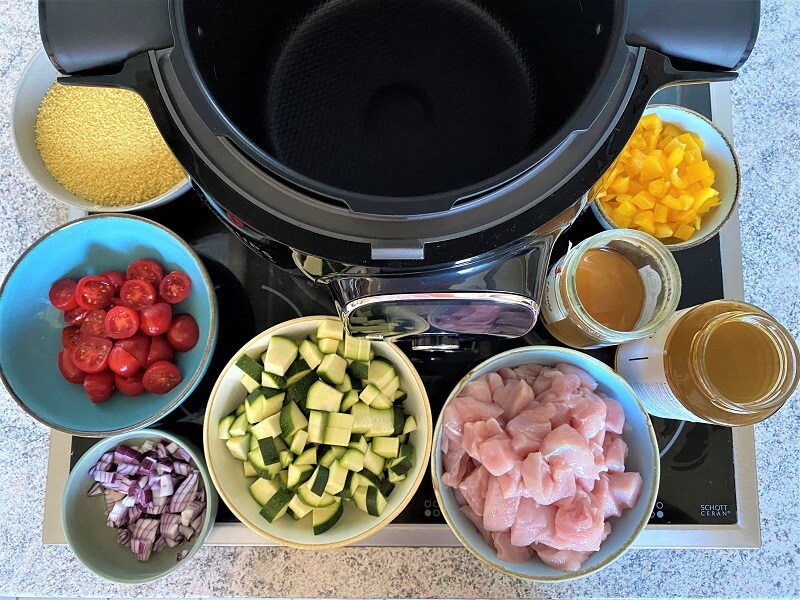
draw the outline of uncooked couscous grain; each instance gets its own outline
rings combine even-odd
[[[145,103],[137,93],[123,89],[64,85],[56,83],[49,89],[40,106],[35,127],[36,143],[45,166],[55,179],[73,193],[100,206],[127,206],[144,202],[161,195],[177,185],[185,178],[185,172],[172,154],[159,132]]]

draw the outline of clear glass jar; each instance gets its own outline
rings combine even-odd
[[[541,320],[549,333],[566,345],[576,348],[585,349],[619,344],[646,337],[663,326],[674,313],[681,295],[681,280],[679,268],[671,253],[660,241],[646,233],[627,229],[615,229],[602,232],[585,240],[567,252],[552,268],[545,281],[544,296],[541,309]]]
[[[632,386],[650,414],[661,417],[731,426],[749,425],[763,420],[776,412],[788,399],[798,386],[800,355],[797,344],[788,331],[766,312],[743,302],[720,300],[677,312],[663,328],[647,339],[624,344],[617,350],[616,369]]]

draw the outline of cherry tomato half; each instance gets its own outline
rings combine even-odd
[[[188,297],[191,289],[191,282],[188,276],[182,272],[174,271],[165,275],[159,286],[159,293],[161,298],[166,302],[173,304],[179,303]]]
[[[126,273],[126,279],[131,280],[143,280],[148,282],[157,289],[163,276],[163,269],[159,263],[151,259],[143,258],[131,262],[127,268]]]
[[[64,312],[63,318],[65,322],[71,325],[80,325],[89,313],[90,311],[78,307]]]
[[[105,338],[95,337],[91,337],[81,341],[72,351],[72,360],[76,367],[87,373],[97,373],[107,368],[109,354],[112,347],[112,342]]]
[[[61,373],[65,380],[71,383],[76,384],[83,383],[86,374],[75,366],[71,357],[71,351],[65,348],[59,351],[58,356],[58,366]]]
[[[138,396],[146,391],[142,382],[142,373],[138,373],[130,377],[125,377],[118,375],[114,376],[115,385],[119,392],[126,396]]]
[[[89,313],[83,320],[80,326],[80,338],[85,339],[91,337],[106,337],[104,322],[106,318],[106,310],[99,309],[88,312]]]
[[[170,362],[166,361],[158,361],[148,367],[143,376],[142,381],[144,388],[151,393],[162,394],[166,393],[174,388],[181,382],[182,378],[177,366]]]
[[[74,309],[78,306],[75,295],[77,285],[74,280],[66,278],[53,283],[49,291],[48,297],[51,304],[56,308],[63,311],[68,311]]]
[[[107,336],[113,339],[121,339],[131,337],[137,332],[140,322],[140,316],[135,310],[127,306],[113,306],[105,316],[104,325],[104,331]]]
[[[119,345],[115,345],[109,353],[108,366],[114,373],[125,377],[129,377],[137,373],[142,368],[142,364],[128,351],[123,347]]]
[[[70,350],[76,346],[80,339],[80,327],[73,325],[62,328],[61,337],[63,347]]]
[[[136,310],[140,310],[147,306],[152,306],[156,300],[156,291],[152,284],[143,280],[129,280],[124,283],[120,291],[120,297],[123,304]]]
[[[151,306],[143,308],[140,314],[140,328],[143,333],[150,336],[154,336],[166,333],[168,330],[172,321],[172,305],[160,302]]]
[[[83,383],[84,389],[92,403],[101,403],[107,401],[113,393],[114,387],[114,375],[111,371],[107,369],[97,373],[87,374]]]
[[[148,367],[156,362],[165,360],[171,362],[174,358],[175,351],[164,335],[153,336],[144,365],[146,369]]]
[[[109,305],[114,294],[114,289],[112,283],[104,277],[100,276],[85,276],[78,281],[75,294],[77,305],[85,310],[89,310],[102,309]]]
[[[119,271],[113,270],[102,272],[100,276],[104,277],[110,281],[114,289],[114,294],[118,295],[121,287],[125,281],[125,277],[123,273]]]
[[[142,366],[148,366],[148,359],[151,348],[151,342],[149,337],[141,334],[137,334],[130,338],[120,340],[115,343],[115,345],[122,347],[136,359]]]
[[[199,328],[195,319],[191,315],[183,314],[174,318],[167,333],[167,339],[174,349],[181,352],[185,352],[192,349],[197,344],[199,337]]]

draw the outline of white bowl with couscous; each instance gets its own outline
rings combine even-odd
[[[164,204],[187,192],[191,186],[189,178],[174,158],[159,133],[143,101],[131,91],[108,88],[89,88],[74,86],[53,87],[59,74],[43,50],[39,50],[29,61],[18,84],[12,108],[12,126],[14,143],[22,163],[31,177],[42,189],[61,202],[84,211],[118,212],[150,208]],[[40,118],[40,108],[52,87],[55,92],[48,97],[48,105]],[[103,104],[104,99],[115,103],[113,107]],[[113,114],[112,119],[103,119],[104,113]]]

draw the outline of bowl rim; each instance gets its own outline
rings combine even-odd
[[[2,301],[6,286],[29,253],[51,235],[69,227],[78,226],[90,220],[111,218],[136,220],[158,228],[176,240],[197,264],[209,296],[210,328],[209,337],[198,367],[189,379],[182,381],[182,390],[173,402],[149,417],[129,426],[108,430],[84,431],[58,425],[32,411],[15,391],[6,375],[2,363],[0,363],[0,380],[17,405],[37,421],[53,429],[71,435],[94,438],[101,438],[128,433],[155,423],[161,417],[169,413],[180,405],[191,393],[207,370],[210,358],[216,346],[218,330],[218,308],[213,283],[204,264],[188,243],[170,229],[152,220],[136,215],[124,213],[97,213],[66,222],[40,236],[13,262],[0,286],[0,301]]]
[[[11,140],[18,158],[28,176],[38,187],[52,198],[70,207],[87,212],[103,212],[114,213],[143,210],[157,207],[172,201],[190,190],[193,185],[187,171],[181,166],[185,173],[184,178],[174,186],[155,197],[138,203],[115,206],[108,206],[95,203],[72,192],[53,176],[53,179],[60,189],[72,196],[79,199],[80,203],[54,193],[40,182],[40,178],[32,171],[18,143],[18,132],[17,115],[20,102],[20,94],[23,83],[39,66],[39,62],[46,60],[52,66],[44,49],[39,47],[28,59],[16,84],[10,112]],[[61,75],[58,71],[52,83],[56,83]]]
[[[288,326],[331,320],[341,322],[338,317],[327,315],[312,315],[281,322],[257,334],[237,351],[222,370],[211,392],[204,416],[203,435],[203,447],[208,471],[219,496],[238,520],[252,531],[280,545],[300,550],[326,550],[343,547],[365,539],[390,523],[404,510],[417,491],[428,469],[432,447],[432,417],[430,404],[425,387],[415,367],[408,357],[392,342],[379,342],[395,353],[396,357],[407,365],[421,394],[428,434],[425,438],[425,452],[419,455],[419,448],[415,448],[421,466],[409,492],[393,511],[381,517],[368,529],[343,540],[318,544],[302,543],[282,538],[259,528],[240,512],[235,504],[231,501],[217,478],[215,469],[210,452],[210,413],[223,379],[234,365],[238,357],[264,338],[276,335]]]
[[[665,243],[659,240],[669,251],[676,252],[695,247],[704,243],[719,233],[722,228],[726,225],[738,207],[742,185],[741,170],[737,154],[730,140],[718,125],[704,115],[692,109],[678,105],[670,104],[650,104],[645,108],[644,113],[662,111],[673,111],[685,113],[706,123],[718,134],[727,147],[733,162],[736,183],[735,190],[730,206],[720,224],[702,236],[684,241],[672,243]],[[600,202],[591,201],[590,205],[595,216],[603,227],[610,230],[623,229],[615,225],[605,212]]]
[[[622,377],[607,365],[588,354],[573,349],[557,346],[535,345],[510,349],[487,359],[474,367],[459,380],[442,406],[433,434],[433,447],[431,455],[431,476],[434,492],[442,514],[450,529],[468,551],[488,566],[510,576],[538,583],[555,583],[580,579],[596,573],[610,565],[626,553],[647,525],[656,501],[660,480],[660,461],[657,438],[648,413],[632,388]],[[653,481],[648,494],[648,509],[625,542],[605,559],[593,567],[571,572],[565,572],[559,575],[531,575],[512,570],[491,560],[479,552],[462,534],[453,522],[445,504],[437,475],[444,410],[458,394],[464,385],[476,377],[477,373],[508,357],[519,355],[530,356],[554,352],[563,354],[564,361],[578,357],[582,360],[588,360],[615,378],[624,387],[636,401],[636,406],[645,417],[650,441],[653,449]]]
[[[177,561],[165,571],[159,574],[139,579],[134,581],[111,577],[98,572],[84,561],[82,557],[72,548],[67,525],[66,504],[62,498],[60,514],[60,520],[66,543],[75,557],[89,570],[98,577],[108,582],[131,585],[136,585],[148,583],[162,579],[190,561],[196,552],[203,546],[215,523],[218,503],[216,490],[210,478],[207,466],[202,460],[203,456],[199,453],[192,443],[181,436],[170,432],[154,428],[145,428],[104,438],[99,441],[83,455],[78,460],[67,477],[62,496],[74,477],[78,477],[81,470],[85,471],[90,464],[89,455],[93,449],[106,451],[110,447],[125,443],[128,440],[135,437],[167,439],[178,444],[187,451],[197,466],[202,478],[206,496],[206,504],[202,529],[186,549],[188,553],[181,561]],[[209,497],[213,494],[213,510],[209,510],[210,506]]]

